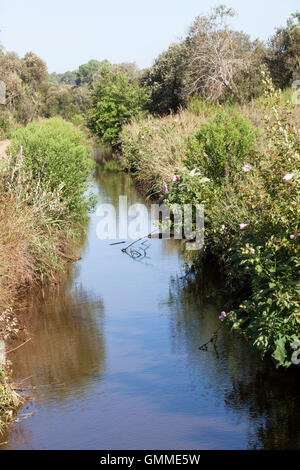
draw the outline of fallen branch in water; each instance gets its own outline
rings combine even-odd
[[[132,248],[136,243],[147,238],[151,238],[151,235],[160,229],[156,229],[150,233],[149,234],[139,238],[131,243],[126,247],[121,250],[124,254],[125,253],[134,259],[136,259],[142,257],[146,257],[146,251],[148,247],[149,249],[149,245],[145,246],[140,246],[136,249]]]
[[[152,232],[134,241],[125,248],[124,248],[120,251],[124,252],[129,248],[138,242],[146,238],[150,238],[152,234],[156,232],[159,229],[157,229]]]
[[[10,350],[5,353],[8,354],[15,351],[26,344],[30,341],[31,341],[32,338],[30,338],[24,342],[20,345],[16,347],[15,348]]]
[[[202,351],[206,351],[208,350],[208,346],[211,342],[212,343],[214,348],[217,355],[218,356],[217,348],[216,347],[216,343],[218,338],[218,334],[223,325],[220,325],[217,329],[213,334],[213,335],[210,340],[199,347],[198,349]]]

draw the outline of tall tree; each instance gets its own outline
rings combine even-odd
[[[268,63],[273,80],[276,85],[282,89],[291,86],[294,80],[300,79],[300,13],[295,13],[288,19],[286,27],[278,28],[270,41],[270,55],[268,59]]]
[[[204,94],[208,99],[215,100],[219,99],[226,93],[233,95],[236,99],[240,99],[236,79],[239,73],[249,69],[251,62],[251,52],[243,47],[243,36],[230,30],[227,24],[227,19],[235,15],[235,11],[222,5],[213,9],[211,14],[207,16],[198,16],[191,27],[188,34],[187,41],[189,48],[189,54],[188,63],[186,71],[186,91],[188,95],[193,93]]]
[[[153,66],[145,71],[141,80],[142,84],[151,89],[151,99],[148,106],[151,112],[162,114],[166,114],[172,111],[177,111],[179,107],[185,103],[185,99],[183,91],[184,87],[184,74],[188,52],[186,42],[182,42],[173,44],[157,58]]]
[[[91,106],[88,118],[89,126],[93,133],[99,137],[103,142],[113,144],[118,144],[118,138],[122,125],[130,121],[132,117],[141,112],[144,108],[148,99],[147,90],[139,86],[138,80],[133,81],[126,73],[113,73],[113,71],[108,69],[100,82],[95,82],[91,97]]]

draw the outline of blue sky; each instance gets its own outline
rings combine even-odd
[[[7,50],[14,50],[22,56],[29,51],[33,51],[46,61],[50,72],[62,72],[75,69],[92,58],[100,60],[107,59],[114,63],[129,61],[134,61],[141,67],[149,66],[158,54],[167,48],[170,43],[183,36],[195,17],[200,14],[208,12],[213,6],[223,3],[234,8],[239,15],[231,23],[236,29],[245,31],[253,38],[267,39],[278,25],[284,25],[288,17],[299,8],[299,0],[253,0],[249,1],[239,0],[129,0],[52,0],[47,2],[39,0],[0,0],[0,41]]]

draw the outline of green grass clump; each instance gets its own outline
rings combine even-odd
[[[50,191],[60,191],[61,200],[66,204],[73,218],[79,219],[85,215],[90,206],[90,202],[86,197],[86,192],[88,188],[88,178],[93,167],[93,162],[90,157],[91,149],[83,133],[71,123],[59,118],[53,118],[31,123],[27,127],[19,129],[13,134],[10,146],[6,152],[12,154],[16,162],[21,148],[24,159],[24,167],[31,172],[32,181],[42,186],[46,185]]]

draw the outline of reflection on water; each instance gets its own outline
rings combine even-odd
[[[207,341],[219,325],[218,317],[223,301],[218,295],[219,279],[212,267],[202,272],[201,280],[185,275],[181,241],[152,239],[147,258],[137,262],[121,253],[120,246],[110,246],[110,240],[99,240],[96,235],[97,216],[92,214],[87,242],[83,252],[83,257],[63,283],[58,286],[32,292],[27,299],[25,322],[31,333],[32,341],[11,355],[16,379],[26,379],[28,391],[35,399],[20,411],[34,414],[16,424],[4,439],[10,441],[6,448],[29,449],[194,449],[299,448],[300,440],[299,428],[300,410],[299,375],[279,373],[265,363],[240,339],[231,335],[224,327],[218,337],[217,350],[199,351],[199,346]],[[112,202],[117,208],[119,195],[127,195],[129,204],[141,201],[128,175],[102,172],[98,168],[96,188],[100,202]]]
[[[188,365],[192,370],[191,375],[196,387],[204,380],[199,377],[204,374],[211,387],[223,401],[228,413],[234,413],[238,421],[247,423],[246,436],[248,449],[300,449],[300,398],[299,373],[295,371],[287,373],[276,370],[272,364],[267,361],[261,361],[257,353],[251,350],[243,340],[232,335],[225,326],[218,336],[216,353],[211,345],[208,352],[201,352],[202,357],[200,361],[197,347],[211,337],[218,326],[218,319],[214,313],[216,305],[222,306],[222,299],[216,295],[218,283],[218,278],[210,266],[206,272],[194,278],[190,276],[174,283],[170,296],[170,302],[177,302],[176,318],[172,317],[172,329],[174,333],[174,350],[187,351],[189,358]],[[201,314],[195,315],[200,306]],[[212,297],[214,304],[210,304]]]
[[[22,354],[16,354],[14,358],[14,371],[17,376],[30,377],[30,384],[34,389],[37,396],[48,394],[48,386],[54,390],[56,400],[63,400],[70,392],[73,387],[83,395],[87,392],[87,385],[86,376],[94,374],[101,376],[105,370],[105,355],[104,338],[100,328],[103,323],[104,308],[101,299],[93,300],[93,296],[85,292],[80,284],[71,285],[69,278],[66,282],[38,290],[33,290],[27,298],[24,322],[32,338],[31,342],[23,349]]]

